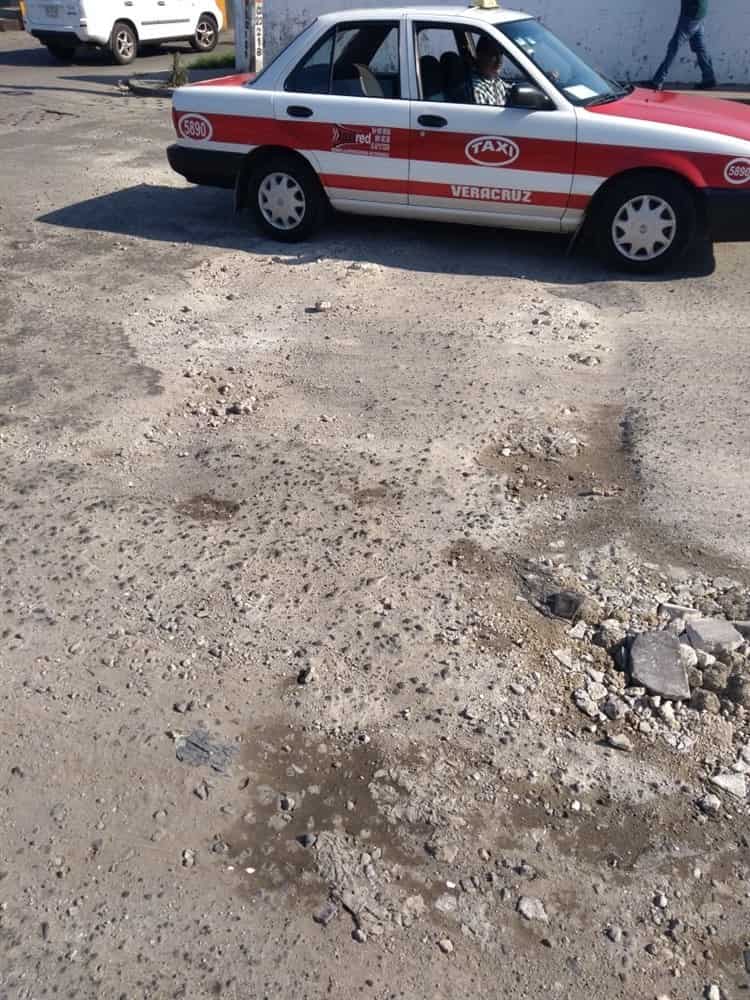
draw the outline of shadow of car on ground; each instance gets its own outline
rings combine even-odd
[[[350,216],[336,213],[316,237],[302,244],[284,244],[263,237],[248,218],[234,215],[232,192],[208,188],[141,184],[76,203],[37,218],[38,222],[74,229],[245,252],[266,256],[276,254],[306,262],[320,256],[349,261],[368,262],[423,272],[494,277],[520,277],[549,283],[572,284],[608,282],[624,277],[601,266],[580,243],[569,252],[570,238],[563,235],[382,218]],[[706,248],[697,248],[678,273],[634,278],[642,282],[707,275],[714,269],[713,254]]]

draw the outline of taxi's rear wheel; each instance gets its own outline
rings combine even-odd
[[[314,172],[302,162],[291,156],[274,156],[265,160],[253,170],[250,179],[250,207],[256,222],[263,231],[274,238],[286,242],[304,240],[322,224],[325,211],[325,200],[320,184]]]
[[[697,228],[697,213],[695,199],[688,186],[678,179],[660,173],[644,171],[624,178],[611,185],[604,193],[595,209],[594,228],[596,240],[600,251],[609,263],[620,269],[640,273],[655,273],[675,264],[694,240]]]

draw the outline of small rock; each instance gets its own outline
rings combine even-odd
[[[660,909],[666,909],[668,905],[668,900],[666,896],[662,893],[658,893],[654,898],[653,902],[656,907]]]
[[[747,780],[745,775],[741,773],[729,772],[722,772],[708,779],[713,785],[740,799],[745,799],[747,795]]]
[[[651,631],[637,636],[632,645],[630,652],[630,667],[632,679],[652,692],[666,698],[685,700],[689,699],[690,695],[686,669],[681,658],[679,641],[675,636],[663,631]]]
[[[313,666],[306,666],[299,671],[297,679],[298,684],[303,685],[308,685],[312,683],[315,678],[315,672]]]
[[[700,650],[696,650],[697,666],[702,670],[716,663],[716,658],[713,654]]]
[[[660,617],[666,617],[670,620],[678,619],[701,618],[701,613],[692,608],[672,603],[665,602],[658,606],[657,613]]]
[[[620,943],[623,938],[623,931],[618,925],[612,925],[607,927],[605,932],[607,937],[614,943]]]
[[[324,902],[313,915],[313,920],[322,926],[326,926],[337,916],[338,908],[331,900]]]
[[[599,717],[599,711],[597,706],[591,699],[588,693],[585,689],[576,689],[573,693],[573,700],[577,708],[584,714],[593,719]]]
[[[715,655],[721,649],[735,650],[743,643],[743,637],[731,623],[723,619],[715,618],[700,618],[690,620],[687,625],[687,635],[693,647]]]
[[[310,848],[314,847],[317,842],[317,835],[312,833],[305,833],[296,838],[303,848]]]
[[[710,714],[719,715],[721,708],[721,704],[719,698],[714,692],[699,688],[692,692],[690,706],[697,711],[704,711]]]
[[[608,719],[615,721],[623,719],[627,713],[628,707],[621,699],[615,696],[609,696],[599,708]]]
[[[619,620],[615,619],[607,619],[601,622],[594,638],[594,642],[598,645],[608,650],[620,643],[625,639],[627,633],[625,628]]]
[[[194,789],[194,793],[200,800],[205,801],[209,796],[209,785],[204,781],[198,784]]]
[[[332,303],[327,300],[317,300],[314,307],[314,312],[319,313],[330,311],[332,308]]]
[[[706,986],[705,995],[706,1000],[722,1000],[722,993],[718,984],[714,983],[711,983]]]
[[[352,938],[358,943],[365,943],[367,940],[367,935],[362,929],[358,927],[352,933]]]
[[[726,690],[726,696],[734,703],[745,708],[750,708],[750,677],[739,674],[733,674],[729,679]]]
[[[680,641],[679,653],[684,667],[689,671],[698,665],[698,658],[697,651],[690,645]]]
[[[730,668],[724,664],[720,663],[714,665],[703,670],[703,687],[707,690],[720,694],[724,692],[728,685],[730,674]]]
[[[451,940],[447,938],[439,940],[438,945],[443,954],[451,954],[454,950],[454,946]]]
[[[195,864],[196,856],[195,851],[189,849],[185,849],[182,853],[182,866],[188,868],[192,868]]]
[[[715,817],[719,815],[721,811],[721,800],[715,795],[707,793],[698,800],[698,807],[704,814],[711,817]]]
[[[608,691],[606,687],[602,684],[591,681],[587,682],[587,691],[591,700],[598,703],[607,697]]]
[[[186,702],[176,702],[173,706],[174,711],[180,714],[186,714],[190,709],[190,703]]]
[[[614,734],[608,737],[607,742],[610,747],[625,752],[631,752],[633,748],[631,740],[623,732],[618,734]]]
[[[548,922],[548,916],[544,906],[542,900],[534,897],[524,897],[520,898],[517,905],[517,909],[521,916],[530,921],[540,921],[546,923]]]
[[[560,618],[571,620],[576,618],[584,600],[583,595],[568,591],[561,591],[548,596],[546,600],[547,606],[553,615]]]
[[[291,812],[295,809],[296,803],[295,799],[291,796],[284,794],[279,798],[279,808],[285,812]]]

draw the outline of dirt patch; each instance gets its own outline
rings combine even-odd
[[[218,498],[204,494],[192,497],[177,504],[176,509],[180,514],[194,520],[206,522],[231,520],[240,508],[240,504],[234,501]]]
[[[228,855],[240,869],[253,868],[252,885],[267,889],[294,888],[299,892],[307,890],[318,896],[327,889],[318,876],[317,842],[324,832],[354,839],[362,851],[376,852],[387,864],[413,864],[416,859],[399,840],[396,831],[379,810],[369,785],[383,766],[382,755],[365,736],[341,743],[324,735],[290,730],[280,725],[252,734],[241,755],[240,762],[248,772],[239,806],[243,814],[223,835]]]
[[[494,578],[507,571],[507,567],[499,557],[470,539],[461,539],[448,547],[445,554],[447,562],[461,572],[485,580]]]
[[[477,462],[484,469],[502,476],[509,497],[525,502],[539,502],[558,496],[580,496],[619,497],[627,490],[632,480],[627,436],[629,425],[620,411],[613,407],[600,406],[588,414],[575,413],[564,426],[530,427],[526,425],[511,425],[500,439],[485,447],[478,455]]]

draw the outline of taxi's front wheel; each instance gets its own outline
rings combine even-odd
[[[250,179],[250,207],[256,222],[263,231],[275,239],[287,242],[301,241],[312,234],[322,223],[325,212],[325,200],[320,184],[314,171],[296,158],[283,156],[274,156],[262,162],[252,173]]]
[[[600,251],[607,260],[618,269],[642,273],[653,273],[666,269],[676,263],[696,237],[698,221],[695,199],[689,187],[678,179],[656,172],[645,171],[616,180],[604,193],[596,206],[593,220],[595,237]]]

